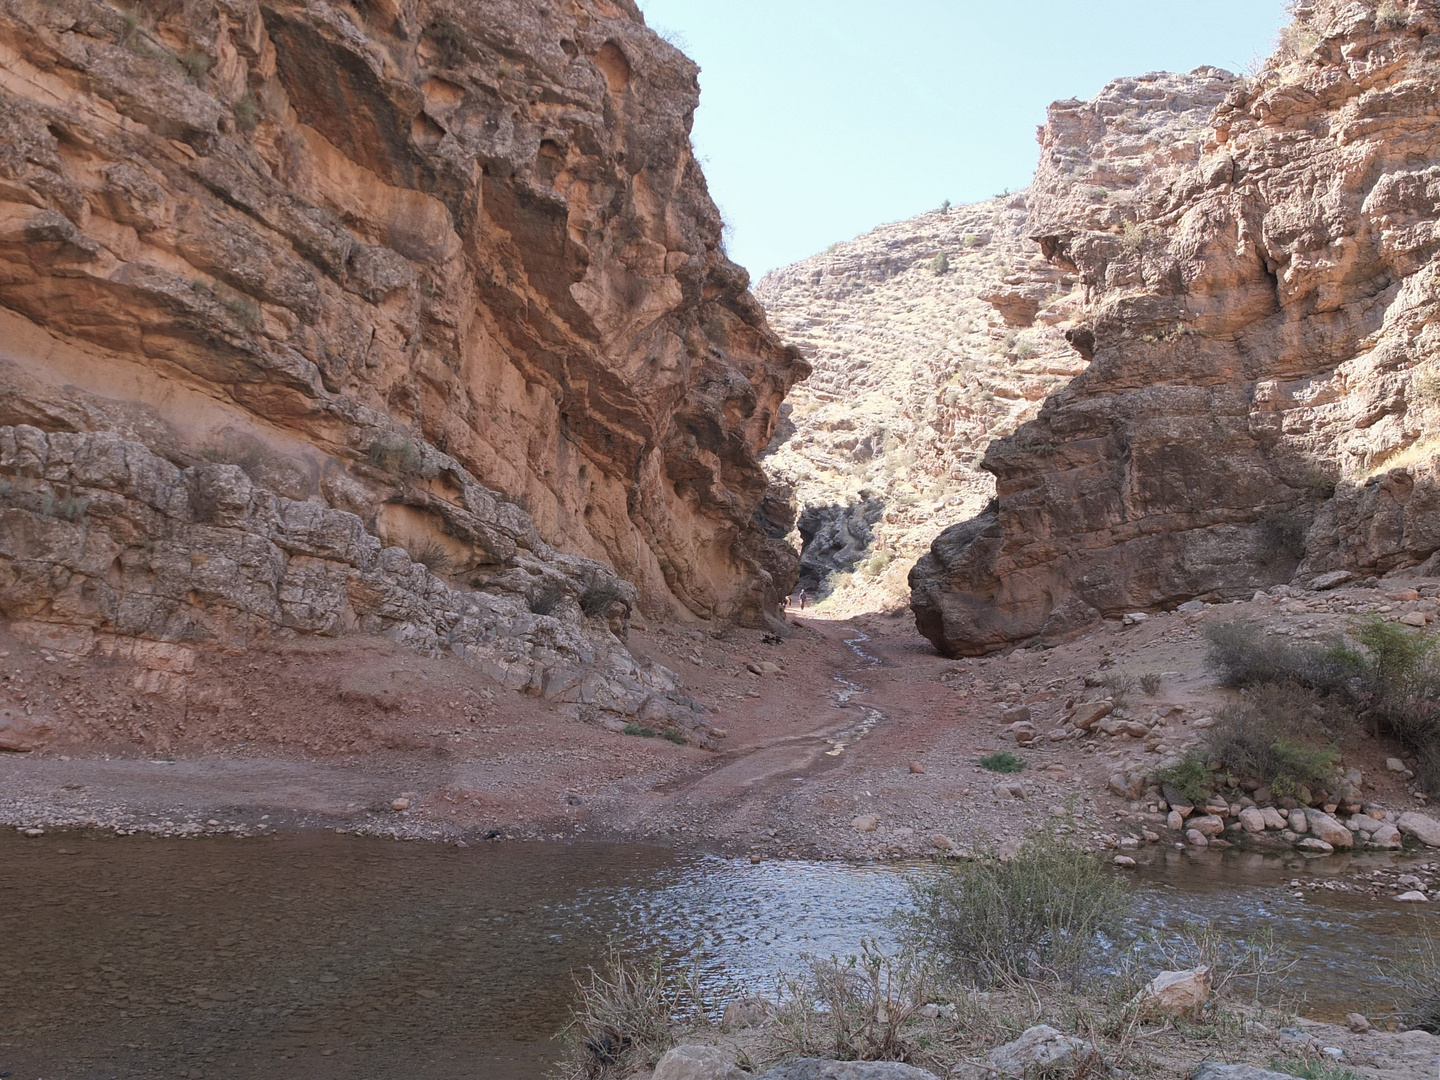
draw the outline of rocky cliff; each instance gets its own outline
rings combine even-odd
[[[123,641],[241,644],[258,636],[375,631],[468,655],[514,687],[627,715],[675,710],[674,679],[636,664],[621,644],[632,607],[660,616],[764,623],[795,578],[795,555],[755,522],[768,483],[756,455],[770,440],[782,398],[807,366],[770,331],[742,270],[723,255],[720,221],[688,142],[698,91],[696,66],[649,30],[630,0],[509,0],[457,7],[415,0],[354,3],[148,0],[124,8],[90,0],[2,0],[0,29],[0,613],[80,648]]]
[[[1440,139],[1435,91],[1440,65],[1440,14],[1432,0],[1300,4],[1277,53],[1253,79],[1213,70],[1121,80],[1092,101],[1055,104],[1041,135],[1042,157],[1029,200],[1027,230],[1053,265],[1078,275],[1084,310],[1066,334],[1090,367],[1013,435],[990,445],[983,466],[996,477],[997,501],[988,512],[944,531],[910,576],[919,628],[947,654],[975,654],[1033,638],[1050,638],[1124,611],[1248,595],[1253,589],[1333,571],[1367,574],[1420,563],[1440,547],[1434,423],[1440,408],[1436,253],[1440,248]]]
[[[993,478],[978,468],[986,443],[1034,416],[1040,402],[1086,366],[1055,327],[1068,321],[1078,298],[1074,273],[1048,264],[1026,234],[1026,192],[967,206],[939,209],[871,232],[765,276],[755,290],[778,329],[803,350],[815,373],[791,393],[765,464],[773,476],[791,487],[800,511],[798,530],[803,547],[801,583],[810,590],[835,591],[832,605],[843,611],[904,605],[906,572],[947,519],[980,511],[994,494]]]

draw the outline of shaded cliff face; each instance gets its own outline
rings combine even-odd
[[[946,654],[980,653],[1038,636],[1051,637],[1128,610],[1247,595],[1252,589],[1331,570],[1367,573],[1416,564],[1440,547],[1440,500],[1435,492],[1436,266],[1440,144],[1433,91],[1440,52],[1440,18],[1433,3],[1302,6],[1281,50],[1255,80],[1242,80],[1212,69],[1116,82],[1092,102],[1052,106],[1030,204],[1029,231],[1054,265],[1074,269],[1086,294],[1084,316],[1067,331],[1079,352],[1094,359],[1085,374],[1046,402],[1036,420],[989,447],[983,466],[997,477],[997,501],[990,512],[944,531],[911,575],[912,603],[921,630]]]
[[[695,65],[648,30],[632,4],[507,2],[451,8],[425,3],[342,5],[154,0],[128,10],[82,0],[12,2],[0,7],[6,74],[0,88],[0,301],[7,313],[4,421],[63,431],[115,427],[165,451],[223,458],[238,444],[262,446],[294,474],[279,493],[354,510],[383,536],[386,507],[457,501],[458,488],[443,477],[409,475],[433,452],[526,509],[541,540],[558,549],[611,562],[649,610],[756,622],[790,582],[772,583],[765,568],[788,565],[752,521],[767,486],[755,454],[768,441],[781,397],[806,369],[770,332],[740,270],[720,252],[720,223],[687,139],[698,90]]]
[[[771,333],[741,271],[720,250],[721,226],[687,136],[698,95],[695,65],[648,30],[630,2],[349,5],[151,0],[129,9],[86,0],[0,2],[0,614],[93,643],[87,633],[228,646],[268,634],[374,631],[466,654],[515,688],[631,716],[676,705],[673,678],[640,670],[621,644],[633,606],[655,614],[764,623],[795,579],[796,556],[755,522],[768,483],[755,457],[770,439],[782,396],[808,368]]]
[[[1046,262],[1025,233],[1027,192],[966,206],[944,208],[884,226],[764,277],[755,290],[778,330],[800,347],[815,372],[787,398],[782,424],[763,462],[770,473],[793,489],[800,512],[803,587],[831,594],[830,607],[838,612],[902,607],[908,598],[904,575],[946,521],[981,510],[994,494],[994,479],[978,467],[986,444],[1034,416],[1042,399],[1085,368],[1058,328],[1069,320],[1078,301],[1076,276]]]

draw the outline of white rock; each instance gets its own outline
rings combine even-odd
[[[749,1080],[748,1076],[727,1059],[718,1048],[711,1046],[688,1045],[677,1047],[667,1052],[660,1060],[653,1073],[653,1080]]]
[[[1413,837],[1428,847],[1440,847],[1440,823],[1428,816],[1411,811],[1402,814],[1396,823],[1400,832]]]
[[[1394,757],[1386,758],[1386,769],[1391,772],[1398,773],[1404,773],[1409,771],[1407,767],[1402,760]]]
[[[1414,611],[1403,614],[1398,621],[1402,624],[1413,627],[1422,628],[1426,625],[1427,619],[1424,613],[1417,611]]]
[[[1318,591],[1333,589],[1350,581],[1354,575],[1348,571],[1338,570],[1317,575],[1310,583],[1310,587]]]
[[[1130,856],[1121,854],[1115,856],[1113,860],[1114,865],[1124,868],[1133,868],[1137,866],[1136,860]]]
[[[1308,836],[1300,839],[1295,843],[1295,847],[1300,850],[1321,854],[1332,854],[1335,848],[1330,844],[1317,838]]]
[[[1196,599],[1181,604],[1177,607],[1177,611],[1188,614],[1202,612],[1206,606],[1203,601]]]
[[[1264,832],[1267,826],[1266,820],[1262,812],[1256,808],[1247,807],[1240,811],[1239,818],[1241,824],[1245,831],[1253,833]]]
[[[1137,996],[1135,1000],[1150,1009],[1174,1016],[1185,1014],[1197,1015],[1210,996],[1210,967],[1203,966],[1195,969],[1180,971],[1162,971]]]
[[[1396,896],[1395,901],[1403,903],[1423,903],[1428,902],[1428,898],[1425,893],[1415,890],[1411,890]]]
[[[995,1049],[988,1057],[989,1064],[1004,1076],[1023,1077],[1034,1073],[1064,1070],[1078,1072],[1077,1064],[1097,1055],[1092,1047],[1081,1040],[1067,1035],[1048,1025],[1037,1025],[1026,1030],[1015,1040]]]
[[[851,824],[852,828],[860,832],[869,833],[877,831],[879,820],[877,816],[872,814],[864,814],[853,818]]]

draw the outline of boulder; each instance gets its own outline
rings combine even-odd
[[[1314,837],[1307,836],[1296,840],[1295,847],[1299,850],[1319,854],[1331,854],[1334,850],[1333,845]]]
[[[1110,777],[1108,783],[1110,790],[1119,797],[1130,799],[1137,799],[1144,793],[1145,785],[1143,774],[1118,772]]]
[[[1180,971],[1161,971],[1137,996],[1135,1001],[1149,1010],[1172,1016],[1197,1015],[1209,998],[1211,988],[1209,967],[1203,966],[1195,969]]]
[[[1424,903],[1428,902],[1428,898],[1425,893],[1417,890],[1411,890],[1395,896],[1396,902],[1407,903]]]
[[[652,1080],[749,1080],[749,1076],[738,1068],[715,1046],[686,1045],[674,1048],[661,1057],[653,1073]]]
[[[1332,816],[1320,810],[1308,809],[1305,813],[1309,833],[1318,839],[1336,848],[1350,848],[1354,842],[1353,833]]]
[[[1266,829],[1281,830],[1287,828],[1287,821],[1275,808],[1267,806],[1261,809],[1262,815]]]
[[[727,1002],[722,1017],[721,1026],[724,1031],[732,1031],[758,1025],[766,1021],[774,1013],[774,1006],[764,998],[752,997],[742,997]]]
[[[1179,831],[1184,827],[1185,820],[1180,811],[1172,809],[1167,815],[1166,822],[1166,827],[1172,830]]]
[[[988,1057],[989,1065],[1005,1077],[1025,1077],[1036,1073],[1062,1070],[1079,1074],[1081,1063],[1098,1056],[1092,1045],[1047,1025],[1038,1025],[1027,1029],[1016,1039],[993,1050]]]
[[[1241,1064],[1237,1065],[1224,1064],[1213,1062],[1205,1062],[1200,1065],[1192,1075],[1192,1080],[1297,1080],[1293,1075]]]
[[[1405,835],[1413,837],[1428,847],[1440,847],[1440,822],[1426,815],[1411,811],[1402,814],[1396,823],[1399,831]]]
[[[1107,699],[1096,701],[1088,702],[1077,705],[1069,720],[1075,728],[1087,731],[1092,729],[1096,723],[1108,716],[1114,709],[1114,703]]]
[[[1353,580],[1354,575],[1348,571],[1338,570],[1317,575],[1310,583],[1310,587],[1315,590],[1322,591],[1333,589]]]
[[[879,820],[877,816],[872,814],[863,814],[852,819],[851,826],[857,831],[866,833],[875,832],[879,824]]]
[[[1259,833],[1265,831],[1267,824],[1264,814],[1257,808],[1248,807],[1241,810],[1239,817],[1240,822],[1244,830],[1251,833]]]
[[[1189,829],[1200,833],[1208,837],[1219,836],[1225,829],[1224,821],[1218,816],[1210,814],[1191,817],[1188,822]]]
[[[1209,844],[1209,837],[1204,833],[1194,828],[1186,829],[1185,836],[1185,840],[1187,844],[1197,847],[1207,847]]]
[[[1388,822],[1381,822],[1370,834],[1367,842],[1368,846],[1391,850],[1400,849],[1403,845],[1400,830]]]
[[[757,1080],[939,1080],[933,1073],[906,1064],[891,1062],[842,1062],[825,1059],[805,1058],[784,1063],[761,1075]]]
[[[1024,704],[1006,707],[1002,710],[1002,721],[1005,725],[1031,721],[1032,717],[1030,708]]]

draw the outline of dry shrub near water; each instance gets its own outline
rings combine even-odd
[[[809,958],[807,971],[785,983],[782,1003],[774,1023],[774,1041],[782,1056],[815,1057],[867,1061],[909,1061],[924,1050],[911,1021],[933,997],[937,983],[932,968],[911,950],[887,957],[870,942],[863,943],[860,956]]]
[[[570,1021],[563,1033],[565,1049],[556,1074],[562,1080],[610,1080],[627,1076],[638,1068],[654,1064],[664,1052],[677,1044],[680,1033],[708,1023],[701,993],[698,969],[693,966],[675,973],[660,952],[640,960],[630,960],[614,945],[598,969],[591,966],[584,976],[578,977]]]

